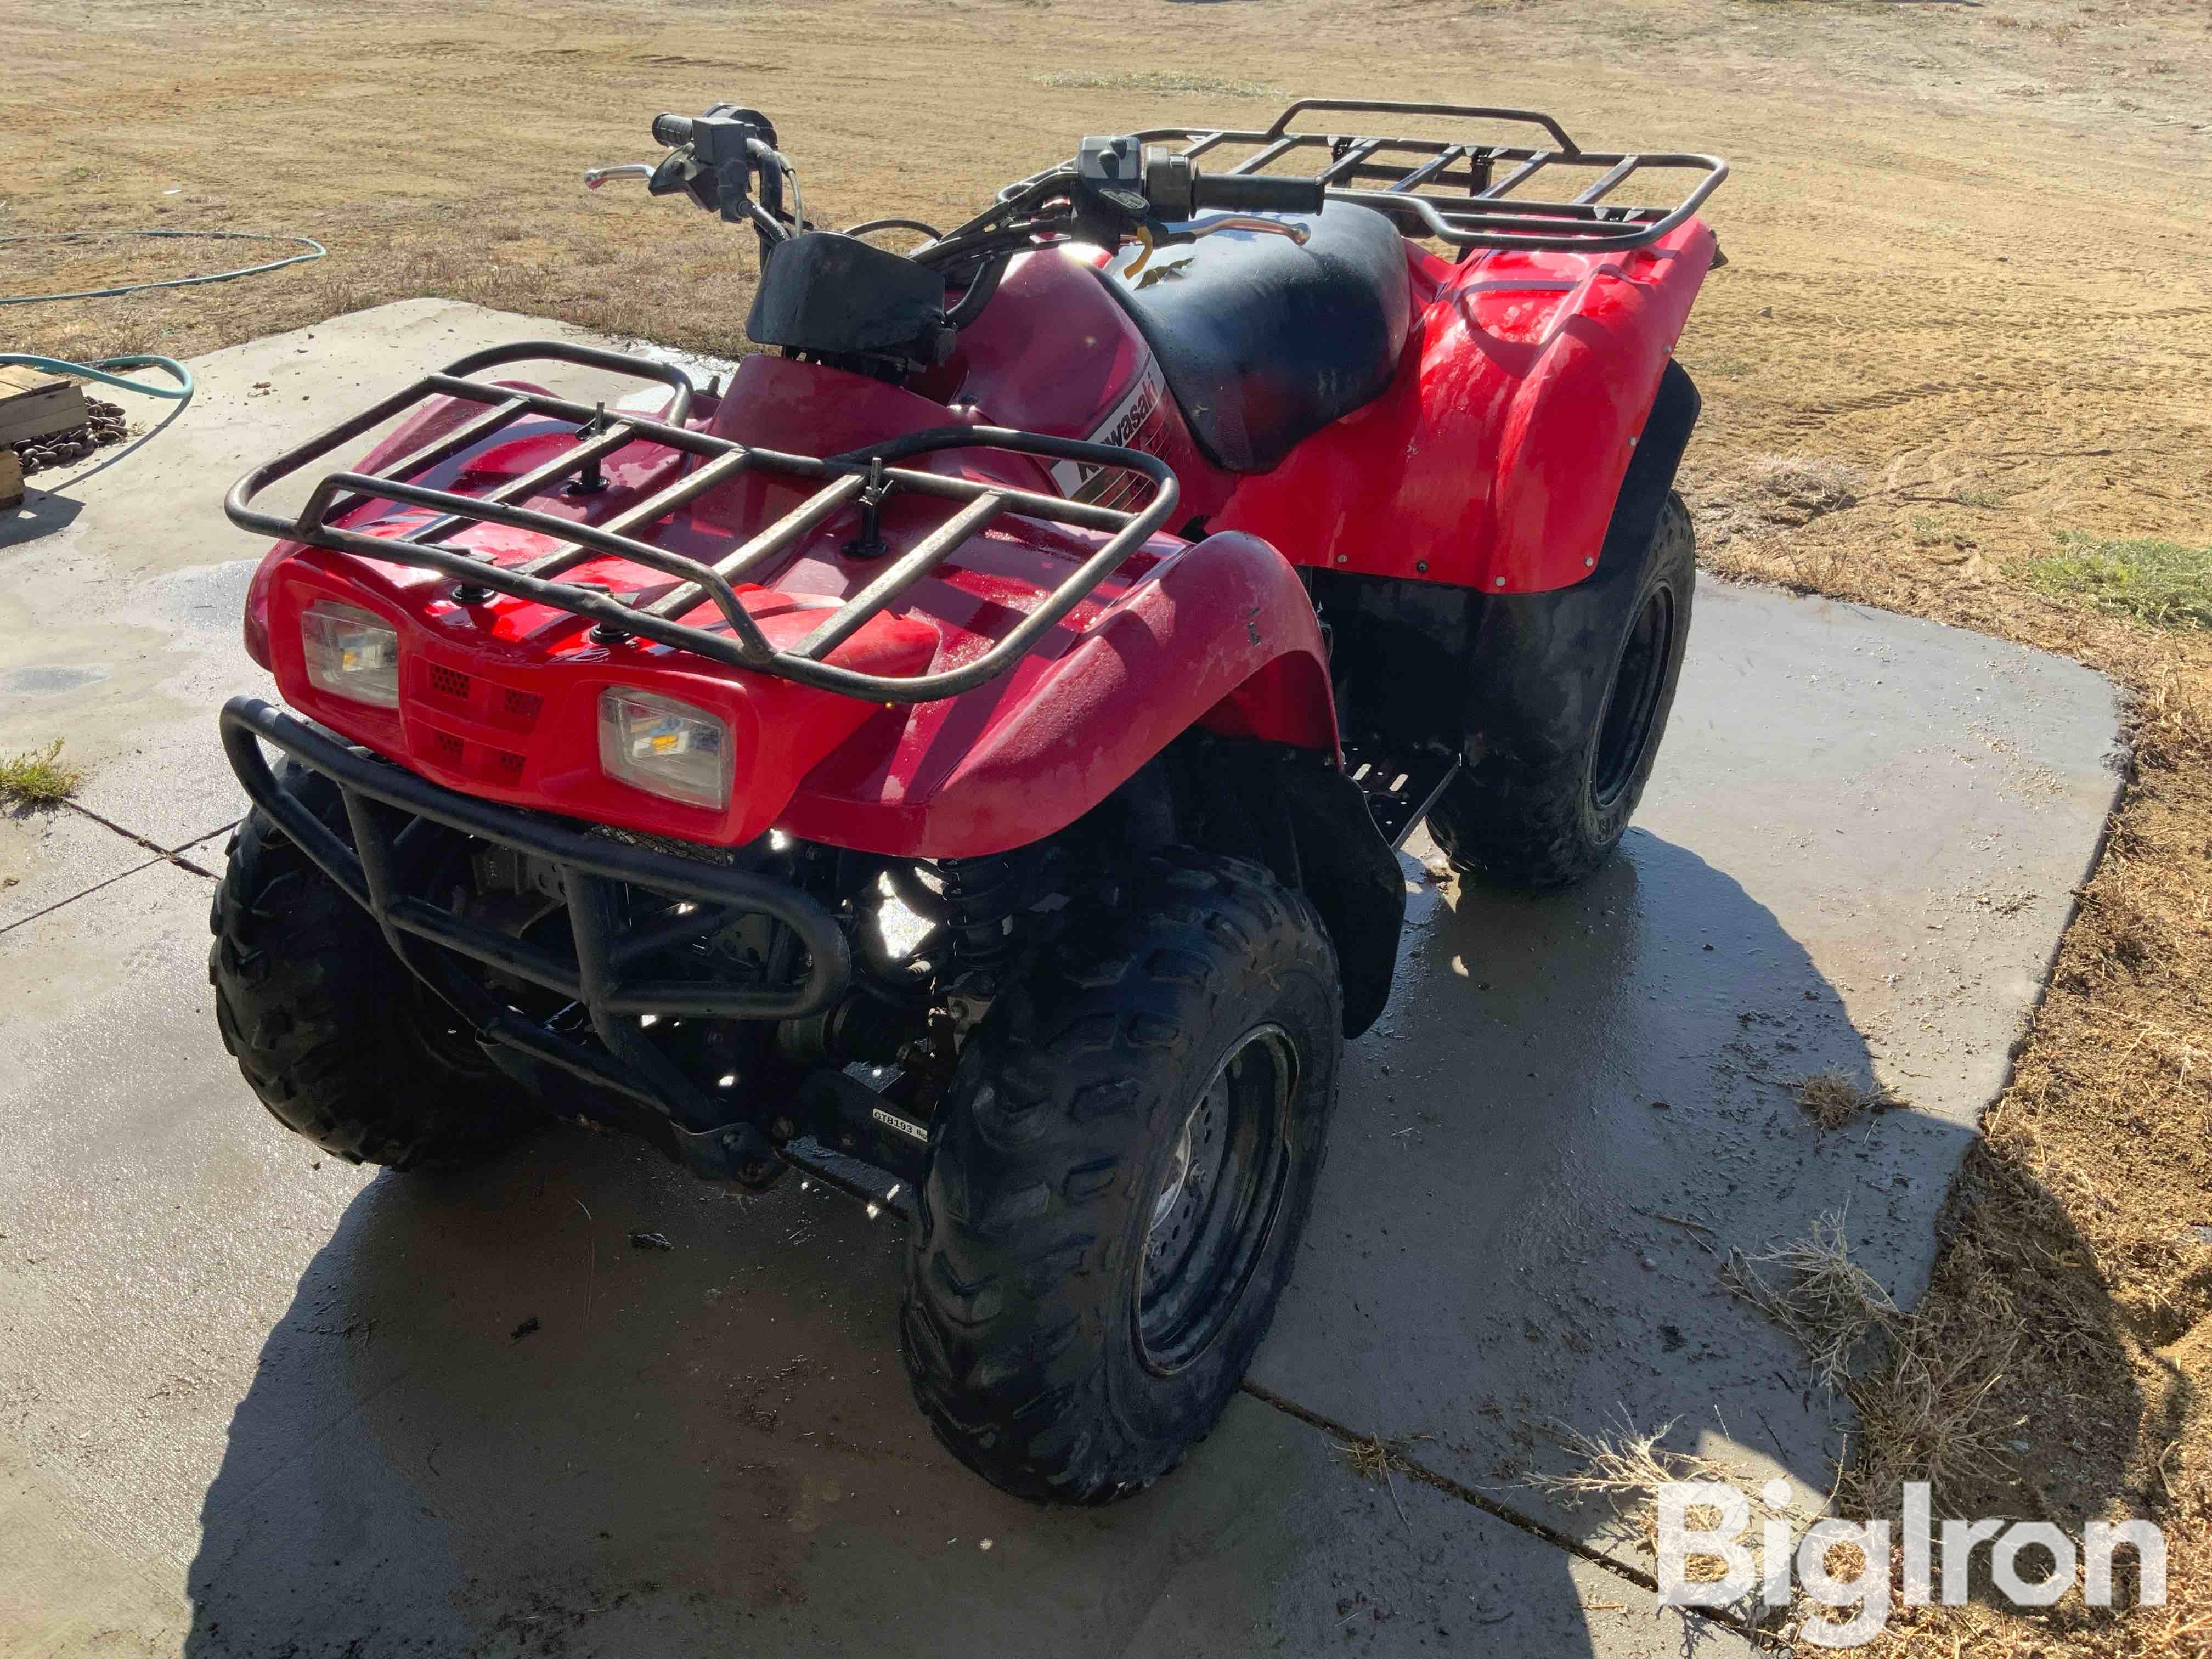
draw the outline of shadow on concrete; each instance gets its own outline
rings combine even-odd
[[[0,509],[0,550],[23,545],[68,527],[82,511],[82,503],[75,499],[29,487],[22,501],[12,507]]]
[[[900,1241],[843,1202],[790,1182],[755,1200],[706,1189],[632,1144],[563,1127],[465,1177],[380,1176],[356,1198],[270,1335],[204,1505],[188,1654],[839,1652],[1110,1654],[1453,1650],[1541,1656],[1741,1649],[1733,1632],[1652,1619],[1647,1598],[1606,1571],[1406,1475],[1389,1491],[1359,1481],[1310,1425],[1243,1397],[1188,1463],[1146,1495],[1102,1511],[1041,1511],[988,1490],[938,1449],[907,1395],[894,1337]],[[1723,871],[1639,831],[1624,857],[1573,894],[1418,898],[1391,1013],[1354,1048],[1329,1169],[1300,1269],[1255,1373],[1274,1392],[1362,1434],[1443,1425],[1406,1452],[1513,1509],[1536,1510],[1510,1465],[1558,1460],[1534,1436],[1540,1419],[1593,1431],[1673,1401],[1701,1402],[1673,1443],[1688,1449],[1719,1415],[1807,1489],[1826,1491],[1826,1433],[1763,1435],[1747,1398],[1777,1376],[1811,1418],[1827,1415],[1778,1334],[1739,1340],[1743,1319],[1686,1232],[1686,1269],[1657,1273],[1589,1224],[1591,1197],[1689,1158],[1718,1172],[1698,1194],[1800,1194],[1755,1218],[1821,1208],[1814,1172],[1859,1171],[1867,1147],[1819,1139],[1760,1071],[1867,1068],[1867,1052],[1806,953]],[[1724,987],[1698,980],[1717,940],[1733,961]],[[1771,1061],[1738,1045],[1747,1032],[1784,1048]],[[633,1231],[663,1233],[673,1250],[633,1249]]]
[[[82,510],[83,503],[72,496],[31,486],[21,505],[0,512],[0,550],[28,544],[70,526]],[[188,407],[192,398],[189,396],[168,404],[161,418],[141,434],[108,453],[98,465],[68,477],[65,485],[73,489],[128,457],[160,435]]]

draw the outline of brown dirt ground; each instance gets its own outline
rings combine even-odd
[[[736,96],[776,114],[818,217],[962,216],[997,185],[1066,152],[1077,133],[1159,123],[1261,119],[1300,92],[1500,102],[1551,109],[1585,143],[1717,150],[1738,169],[1711,210],[1733,264],[1710,283],[1681,353],[1708,398],[1686,477],[1710,568],[1930,617],[2064,653],[2111,673],[2135,698],[2135,771],[2016,1074],[1955,1189],[1919,1336],[1957,1374],[1932,1411],[1899,1364],[1856,1390],[1877,1429],[1851,1477],[1879,1513],[1895,1513],[1895,1482],[1975,1437],[2002,1435],[2002,1468],[1947,1476],[1948,1496],[1967,1514],[2150,1514],[2172,1538],[2172,1605],[2115,1620],[2065,1606],[2034,1618],[1981,1605],[1893,1626],[1893,1646],[1931,1655],[2212,1651],[2212,1250],[2191,1231],[2212,1216],[2212,635],[2161,634],[2038,594],[2008,574],[2069,530],[2212,544],[2212,282],[2202,229],[2212,195],[2212,15],[2202,0],[1960,0],[1959,4],[1802,0],[1291,0],[1216,6],[1157,0],[721,0],[313,4],[304,0],[0,0],[0,235],[94,227],[300,231],[329,244],[328,259],[250,283],[0,313],[8,348],[73,356],[154,348],[179,356],[413,294],[441,294],[712,351],[737,349],[750,286],[750,240],[623,185],[584,194],[581,166],[645,155],[647,115]],[[215,244],[6,248],[0,293],[39,292],[191,269]]]

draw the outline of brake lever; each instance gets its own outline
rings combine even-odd
[[[639,163],[608,164],[587,168],[583,172],[582,179],[586,188],[595,191],[610,179],[629,179],[650,180],[657,169],[653,164]]]
[[[1142,271],[1159,246],[1181,246],[1220,232],[1234,230],[1285,236],[1301,246],[1311,239],[1308,228],[1265,217],[1226,213],[1206,220],[1188,222],[1172,229],[1152,221],[1139,222],[1133,229],[1133,239],[1139,243],[1142,250],[1137,258],[1120,274],[1125,280],[1133,279]]]
[[[1193,222],[1188,235],[1193,240],[1224,231],[1238,230],[1285,236],[1300,246],[1310,240],[1310,231],[1307,227],[1267,217],[1235,214],[1224,214],[1203,222]]]

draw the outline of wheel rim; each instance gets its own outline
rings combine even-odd
[[[1135,1322],[1142,1358],[1152,1370],[1165,1375],[1189,1364],[1216,1339],[1242,1297],[1274,1225],[1290,1169],[1290,1104],[1298,1076],[1295,1050],[1282,1027],[1266,1024],[1247,1033],[1230,1047],[1187,1115],[1148,1200],[1146,1231],[1136,1293]]]
[[[1591,775],[1593,805],[1601,811],[1613,805],[1636,775],[1650,745],[1673,648],[1675,623],[1672,589],[1660,586],[1646,596],[1626,637],[1605,708],[1600,719]]]

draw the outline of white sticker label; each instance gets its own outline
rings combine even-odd
[[[1120,468],[1100,467],[1070,460],[1058,461],[1050,469],[1053,478],[1066,497],[1126,509],[1149,497],[1152,489],[1151,479]],[[1086,441],[1111,446],[1146,449],[1150,447],[1139,441],[1160,408],[1167,392],[1156,362],[1147,354],[1143,368],[1130,391]]]
[[[926,1127],[904,1119],[882,1109],[872,1109],[872,1115],[875,1120],[896,1131],[920,1142],[927,1143],[928,1132]]]

